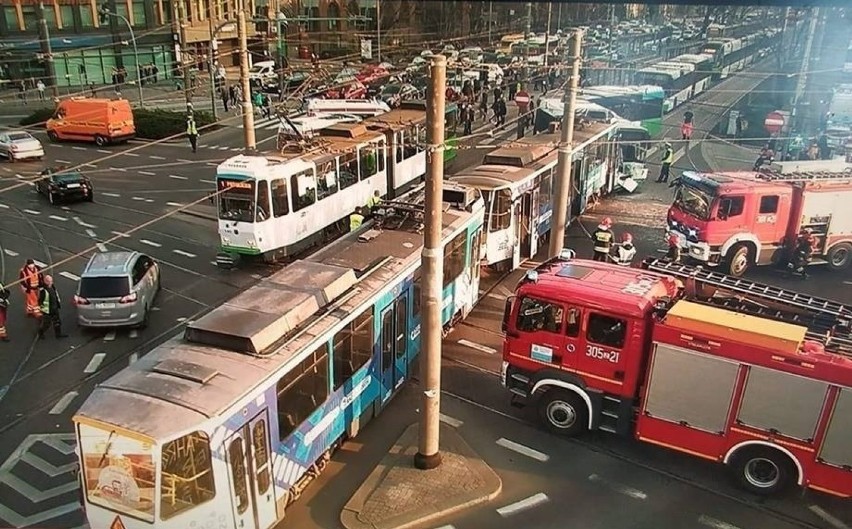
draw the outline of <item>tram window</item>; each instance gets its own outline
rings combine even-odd
[[[455,237],[446,247],[444,253],[444,262],[443,285],[445,288],[453,281],[463,273],[467,260],[467,232],[462,232]]]
[[[552,201],[553,183],[553,168],[543,173],[540,181],[539,202],[540,206],[550,206]]]
[[[404,131],[399,131],[394,134],[395,148],[395,155],[396,163],[399,163],[405,158],[404,153],[404,149],[405,135]]]
[[[358,182],[358,159],[354,153],[349,153],[340,157],[339,162],[339,189],[345,189],[353,185]]]
[[[237,502],[237,511],[241,516],[247,509],[249,504],[248,499],[248,492],[246,475],[245,452],[242,437],[237,437],[229,444],[228,451],[228,459],[231,471],[235,498]]]
[[[266,419],[262,418],[255,423],[252,427],[252,439],[254,463],[256,469],[256,481],[259,494],[265,494],[269,488],[271,484],[269,465],[269,453],[268,448]]]
[[[280,379],[277,384],[277,402],[280,440],[284,440],[322,404],[328,396],[328,358],[327,345],[323,344],[319,347],[309,356]]]
[[[534,332],[539,331],[555,333],[559,333],[561,329],[563,320],[564,310],[562,306],[545,301],[529,297],[526,297],[522,299],[518,312],[516,324],[517,329],[522,332]]]
[[[416,145],[416,152],[422,152],[426,150],[427,138],[427,132],[425,126],[419,124],[416,129],[417,134]]]
[[[370,143],[369,145],[359,148],[360,157],[361,180],[374,176],[377,172],[377,156],[376,147]]]
[[[333,376],[333,389],[337,390],[357,371],[363,367],[371,358],[374,338],[373,325],[373,314],[372,307],[370,307],[335,334],[333,341],[334,371]]]
[[[406,159],[413,157],[421,150],[418,147],[417,143],[419,135],[418,131],[420,127],[419,124],[405,131],[403,147],[403,158]]]
[[[293,212],[298,211],[315,203],[317,199],[316,197],[317,191],[313,171],[307,170],[291,176],[291,189],[293,193]]]
[[[385,147],[385,143],[384,139],[380,139],[377,144],[377,153],[378,171],[385,171],[385,159],[387,155],[387,151]]]
[[[261,222],[270,218],[269,212],[270,210],[270,204],[268,182],[264,180],[258,182],[257,191],[256,222]]]
[[[412,292],[413,298],[413,309],[412,313],[415,318],[419,318],[421,313],[421,306],[422,284],[422,277],[418,271],[414,279]]]
[[[273,215],[276,217],[280,217],[289,213],[289,203],[286,180],[282,178],[271,181]]]
[[[186,510],[213,499],[215,495],[215,486],[212,468],[209,439],[206,433],[198,431],[168,442],[162,447],[162,469],[160,477],[160,518],[166,520]]]
[[[512,206],[511,193],[509,189],[502,189],[495,192],[496,198],[494,202],[490,216],[490,231],[493,232],[508,229],[511,223]]]
[[[336,171],[335,170],[335,161],[324,163],[317,173],[317,195],[319,201],[337,192],[338,188]]]
[[[625,342],[627,330],[627,325],[625,320],[602,314],[592,312],[589,316],[586,337],[588,341],[602,345],[621,349]]]

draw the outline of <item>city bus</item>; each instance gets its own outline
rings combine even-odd
[[[501,53],[507,55],[511,54],[512,48],[514,44],[521,42],[526,38],[523,34],[510,34],[502,37],[500,41],[500,46],[497,50]]]
[[[647,68],[642,69],[636,72],[635,80],[637,84],[659,86],[664,90],[666,98],[664,104],[664,112],[669,112],[689,99],[692,86],[692,73],[696,68],[692,65],[664,62],[655,64]]]
[[[692,86],[690,97],[694,97],[705,91],[710,85],[714,71],[713,56],[704,54],[685,54],[672,58],[668,62],[674,63],[679,63],[691,65],[693,69],[690,74],[691,78],[690,82]]]
[[[662,122],[666,97],[665,92],[661,87],[649,85],[637,86],[614,86],[602,85],[582,89],[581,95],[587,100],[610,110],[625,120],[637,122],[653,136],[659,135],[662,131]]]

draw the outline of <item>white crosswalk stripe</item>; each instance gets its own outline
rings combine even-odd
[[[279,118],[275,117],[269,118],[255,118],[255,129],[272,130],[277,130],[280,123]]]

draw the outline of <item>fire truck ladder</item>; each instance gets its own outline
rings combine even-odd
[[[803,326],[808,329],[807,338],[823,344],[827,350],[852,357],[852,307],[834,301],[722,274],[702,267],[676,263],[660,258],[648,258],[641,264],[644,269],[676,277],[688,284],[694,281],[695,291],[686,295],[692,300],[747,314]]]
[[[848,179],[852,176],[852,169],[846,169],[839,171],[807,171],[784,173],[769,169],[761,169],[760,173],[760,177],[766,180],[775,181],[800,182],[805,182]]]

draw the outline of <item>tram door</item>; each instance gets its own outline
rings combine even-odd
[[[272,526],[277,519],[276,504],[272,479],[272,470],[267,412],[264,410],[235,432],[226,442],[226,452],[230,477],[232,504],[236,522],[235,526],[241,529],[266,529]]]
[[[388,399],[393,392],[402,385],[407,374],[408,361],[407,357],[408,349],[408,310],[407,306],[408,294],[404,293],[387,306],[381,313],[381,321],[380,334],[378,342],[381,348],[382,372],[382,402]]]
[[[521,258],[521,247],[523,246],[524,238],[523,230],[525,202],[523,196],[514,199],[512,206],[512,220],[513,226],[511,227],[513,235],[512,256],[512,265],[511,269],[514,270],[519,267]]]

